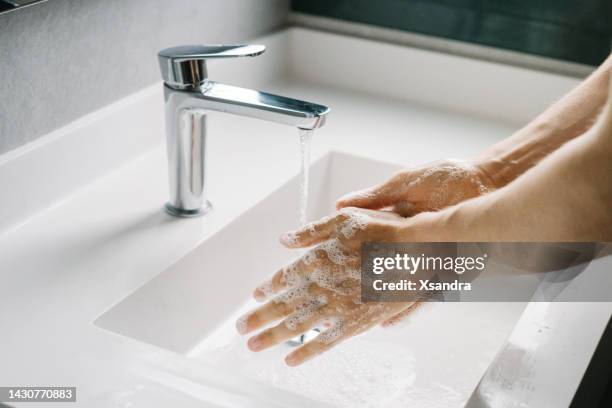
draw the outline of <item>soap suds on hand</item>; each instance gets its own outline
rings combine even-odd
[[[315,313],[319,308],[327,303],[327,297],[324,295],[319,295],[317,296],[310,296],[303,302],[296,307],[294,311],[285,321],[285,326],[290,330],[294,331],[298,329],[300,325],[308,321]]]
[[[365,229],[368,223],[369,219],[368,215],[361,211],[352,208],[342,209],[342,213],[349,217],[346,220],[342,222],[340,226],[339,231],[341,235],[348,239],[352,238],[358,231]]]

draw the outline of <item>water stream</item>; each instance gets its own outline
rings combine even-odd
[[[307,221],[309,185],[310,156],[311,146],[311,142],[314,131],[307,129],[298,129],[299,133],[300,153],[301,160],[300,177],[299,215],[299,227],[306,225]],[[299,346],[319,335],[319,329],[313,329],[288,341],[287,344],[291,346]]]
[[[301,158],[300,185],[299,219],[300,226],[304,226],[306,224],[307,220],[309,180],[310,158],[311,143],[313,132],[313,130],[302,129],[298,129],[299,131],[300,152]]]

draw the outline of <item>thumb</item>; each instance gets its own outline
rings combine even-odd
[[[400,192],[396,185],[397,184],[392,178],[391,180],[382,184],[358,191],[349,193],[343,196],[336,201],[336,208],[339,209],[347,207],[355,207],[375,210],[390,206],[401,200]]]

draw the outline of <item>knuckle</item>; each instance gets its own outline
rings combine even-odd
[[[259,327],[262,323],[262,318],[259,311],[254,311],[247,319],[248,325],[251,327]]]
[[[292,308],[285,302],[284,301],[274,302],[273,307],[276,313],[276,315],[280,315],[282,316],[287,314],[290,313]]]

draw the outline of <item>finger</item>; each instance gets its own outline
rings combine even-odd
[[[247,313],[238,319],[236,323],[236,328],[239,334],[246,334],[284,317],[290,314],[294,309],[294,305],[290,302],[281,302],[271,301]]]
[[[297,230],[285,233],[280,238],[280,242],[285,246],[289,248],[299,248],[308,247],[322,242],[330,238],[336,231],[338,222],[346,218],[346,215],[338,213],[332,216],[325,217],[318,221],[309,224]]]
[[[253,293],[254,299],[260,302],[270,299],[273,295],[277,294],[289,286],[289,282],[292,282],[294,277],[302,276],[305,274],[301,270],[304,265],[301,261],[298,260],[282,268],[278,271],[268,280],[256,288]]]
[[[328,315],[330,311],[324,307],[320,300],[312,300],[311,304],[305,305],[299,309],[288,317],[282,322],[275,326],[267,329],[257,335],[252,337],[248,340],[247,345],[251,351],[260,351],[276,345],[291,339],[311,329],[324,319],[324,316]]]
[[[369,329],[382,320],[387,319],[392,315],[400,311],[403,304],[396,302],[387,304],[378,304],[375,308],[364,304],[351,311],[344,311],[345,318],[339,319],[328,329],[323,332],[313,340],[291,353],[286,357],[285,362],[290,366],[296,366],[321,354],[329,350],[346,339],[361,333]]]
[[[399,201],[394,204],[393,205],[392,211],[397,214],[403,217],[409,217],[414,215],[422,211],[415,204],[405,200]]]
[[[329,300],[336,299],[337,295],[322,287],[315,283],[305,281],[290,287],[270,301],[251,312],[247,313],[237,320],[236,327],[240,334],[245,334],[262,327],[279,319],[285,317],[299,309],[316,303],[317,307],[323,305]]]
[[[401,192],[398,185],[399,176],[395,176],[386,182],[363,190],[349,193],[343,196],[336,201],[336,208],[339,209],[347,207],[354,207],[370,209],[381,209],[389,206],[401,199]]]
[[[278,271],[268,280],[257,287],[253,293],[253,297],[258,301],[264,301],[279,293],[289,287],[297,285],[303,281],[307,275],[314,271],[319,264],[316,250],[314,249],[304,254],[299,258],[288,265],[285,266]]]

